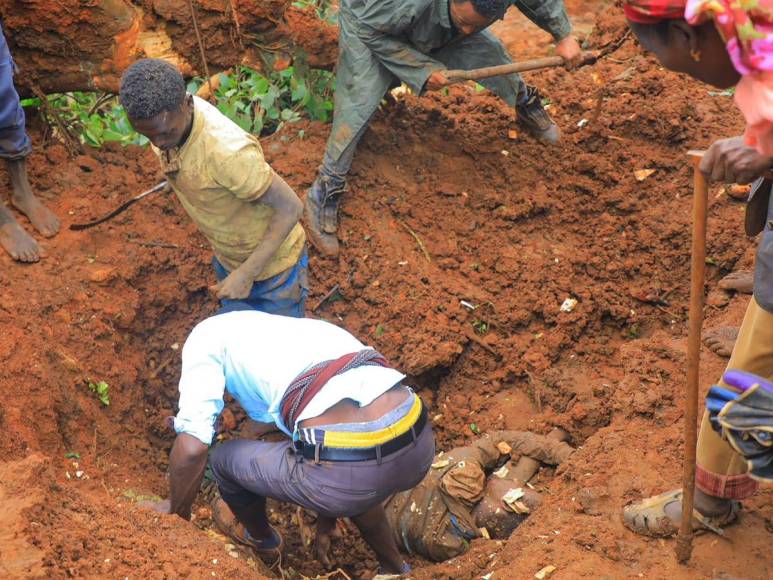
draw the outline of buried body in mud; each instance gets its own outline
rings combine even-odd
[[[529,482],[541,466],[558,466],[569,458],[574,449],[564,442],[567,433],[557,428],[547,436],[521,431],[494,431],[466,446],[439,453],[424,479],[413,488],[394,494],[383,503],[395,543],[406,554],[419,556],[433,562],[441,562],[463,554],[470,548],[470,541],[476,538],[505,540],[541,503],[541,497]],[[232,535],[236,519],[225,503],[215,498],[212,505],[216,524],[224,534]],[[317,557],[330,569],[330,561],[327,554],[331,537],[339,537],[347,525],[340,523],[322,536],[317,537]]]

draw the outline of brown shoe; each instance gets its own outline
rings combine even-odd
[[[307,195],[304,210],[304,215],[307,233],[310,240],[320,253],[326,256],[333,257],[337,256],[339,252],[339,242],[336,234],[338,223],[338,208],[341,196],[345,190],[346,182],[332,177],[320,175],[315,180]]]
[[[273,526],[271,529],[275,539],[275,545],[271,547],[264,547],[262,543],[251,537],[244,526],[240,523],[226,503],[222,498],[218,498],[212,502],[212,509],[213,519],[216,525],[221,532],[236,542],[248,547],[265,563],[270,566],[277,562],[281,561],[284,551],[284,541],[282,536]]]

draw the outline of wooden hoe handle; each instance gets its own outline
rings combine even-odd
[[[686,564],[691,558],[693,536],[692,517],[694,502],[696,459],[698,398],[701,333],[703,318],[703,314],[707,220],[708,184],[698,165],[704,152],[690,151],[688,155],[694,168],[693,224],[692,228],[691,273],[686,394],[685,398],[683,484],[682,515],[678,538],[676,544],[676,554],[679,564]]]
[[[491,77],[523,72],[548,68],[552,68],[564,66],[565,60],[559,56],[551,56],[524,61],[470,70],[449,70],[445,71],[446,77],[452,82],[460,82],[470,80],[477,80]],[[595,63],[598,58],[596,54],[588,52],[583,54],[583,60],[580,66]]]

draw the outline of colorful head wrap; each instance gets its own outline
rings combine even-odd
[[[773,0],[687,0],[685,19],[692,25],[698,25],[712,19],[726,43],[726,48],[735,68],[743,77],[736,87],[735,102],[744,115],[747,124],[745,134],[746,142],[763,154],[773,157]]]
[[[743,77],[736,87],[735,101],[747,120],[746,142],[763,154],[773,157],[773,0],[625,0],[624,6],[626,17],[633,22],[652,24],[662,20],[682,18],[695,27],[712,19],[726,44],[726,49],[736,69]]]

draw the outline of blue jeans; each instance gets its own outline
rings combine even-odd
[[[221,300],[221,306],[217,314],[240,310],[255,310],[267,313],[300,318],[305,316],[305,303],[308,291],[307,275],[308,261],[308,251],[304,250],[296,265],[271,278],[255,282],[247,298],[239,300],[227,299]],[[212,262],[219,282],[225,279],[229,273],[214,256]]]
[[[25,129],[25,115],[20,103],[19,98],[13,83],[14,64],[5,38],[0,26],[0,158],[15,160],[24,158],[31,153],[31,144]]]

